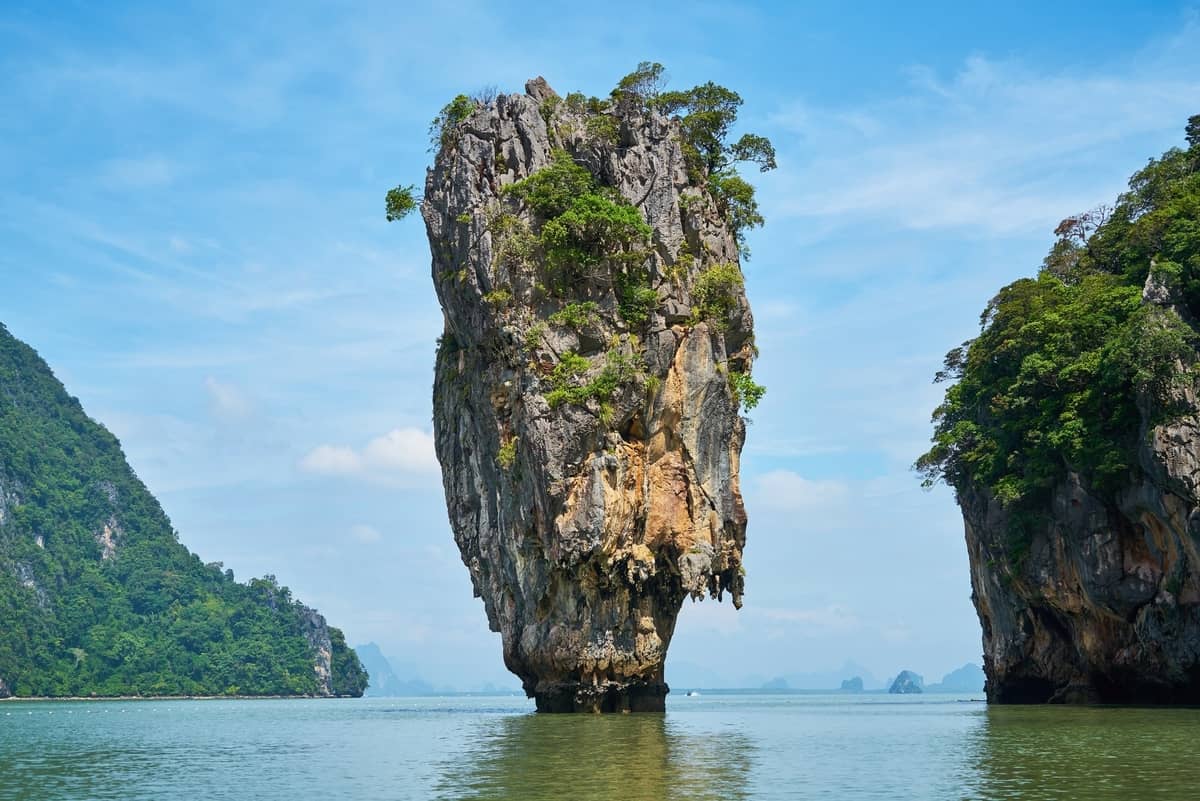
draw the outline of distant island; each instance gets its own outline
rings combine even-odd
[[[968,663],[946,674],[940,682],[926,685],[922,676],[912,671],[904,670],[892,678],[881,681],[862,666],[848,660],[840,669],[833,671],[789,674],[776,677],[760,685],[760,689],[779,692],[837,692],[850,693],[873,692],[974,693],[983,692],[985,680],[984,670],[976,663]],[[909,689],[894,689],[898,685]]]
[[[376,643],[373,642],[357,646],[354,649],[369,676],[369,682],[363,695],[370,697],[426,696],[437,692],[433,685],[419,678],[411,678],[403,679],[394,672],[393,668]]]
[[[182,545],[162,508],[130,468],[115,436],[87,415],[35,351],[0,326],[0,613],[0,697],[185,696],[360,696],[368,676],[341,633],[314,610],[299,603],[272,575],[241,584],[219,563],[205,564]]]
[[[908,670],[903,670],[894,680],[888,690],[889,694],[920,694],[924,692],[924,679],[920,675]]]

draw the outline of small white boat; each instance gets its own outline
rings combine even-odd
[[[697,691],[693,690],[686,693],[686,697],[695,697],[700,695],[701,694]]]

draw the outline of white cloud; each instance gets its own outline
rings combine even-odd
[[[220,419],[227,421],[235,421],[247,419],[253,413],[253,405],[241,390],[234,385],[222,382],[210,376],[205,379],[204,385],[209,395],[211,409],[214,415]]]
[[[300,463],[302,469],[309,472],[327,474],[352,474],[360,471],[362,466],[361,458],[353,449],[343,446],[320,445],[304,456]]]
[[[755,502],[765,507],[783,511],[810,511],[817,508],[836,506],[846,503],[850,496],[850,488],[845,482],[831,480],[815,480],[807,479],[792,471],[786,470],[775,470],[759,476],[754,485]]]
[[[379,470],[406,472],[435,472],[440,468],[436,459],[432,434],[413,428],[399,428],[391,431],[369,442],[363,452],[363,460],[366,467]]]
[[[432,433],[409,427],[394,429],[369,441],[362,449],[357,450],[349,446],[324,444],[314,448],[301,459],[299,466],[303,471],[319,474],[351,476],[384,483],[394,483],[413,478],[425,478],[438,474],[439,468],[435,453]]]
[[[370,525],[364,524],[356,524],[350,528],[350,535],[359,542],[365,544],[370,544],[378,542],[383,538],[378,529]]]

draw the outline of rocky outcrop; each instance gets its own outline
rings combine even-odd
[[[709,193],[689,181],[677,122],[636,107],[572,108],[538,78],[523,95],[502,95],[471,113],[444,141],[426,181],[422,210],[433,255],[433,278],[445,318],[434,383],[434,428],[452,529],[492,629],[502,634],[505,661],[543,711],[661,710],[667,690],[662,667],[683,599],[729,594],[740,607],[743,584],[741,561],[746,519],[738,483],[738,463],[745,432],[730,378],[748,368],[753,355],[752,319],[737,270],[739,245]],[[504,189],[550,165],[560,150],[635,209],[653,232],[637,263],[607,264],[565,282],[550,272],[535,242],[545,220]],[[702,274],[720,265],[737,276],[715,314],[695,297]],[[622,308],[635,272],[652,301],[642,317]]]
[[[1027,538],[1013,545],[1016,522],[1008,509],[978,487],[959,493],[970,560],[974,602],[982,624],[987,698],[995,703],[1078,702],[1200,703],[1200,479],[1200,410],[1190,374],[1181,363],[1166,404],[1142,397],[1138,404],[1142,422],[1137,455],[1138,475],[1115,493],[1097,493],[1077,473],[1071,473],[1053,490],[1049,504],[1033,521],[1021,521]],[[1174,297],[1152,274],[1143,296],[1143,302],[1174,311]]]
[[[924,690],[924,686],[923,677],[909,670],[903,670],[894,680],[887,691],[891,694],[921,694]]]
[[[856,676],[855,677],[843,680],[839,688],[841,692],[850,692],[855,693],[862,692],[864,688],[863,678]]]
[[[298,610],[305,638],[311,647],[314,658],[314,671],[318,684],[318,694],[327,697],[334,696],[332,663],[333,649],[329,630],[325,617],[310,607],[299,605]]]

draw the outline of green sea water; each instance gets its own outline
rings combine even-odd
[[[21,702],[0,703],[0,798],[43,801],[121,799],[374,800],[381,799],[629,800],[839,799],[1186,799],[1200,796],[1200,710],[1036,707],[988,708],[980,702],[945,696],[704,695],[699,697],[671,696],[665,716],[537,716],[524,699],[510,697],[342,700]]]

